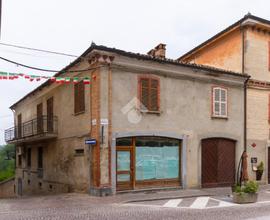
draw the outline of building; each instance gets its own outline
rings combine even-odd
[[[80,57],[56,75],[70,77],[87,76],[91,78],[91,85],[85,85],[81,82],[77,83],[60,84],[47,81],[10,107],[14,111],[15,127],[5,131],[6,142],[16,144],[17,161],[16,168],[16,194],[80,191],[89,192],[94,195],[105,195],[127,190],[172,187],[180,188],[230,186],[235,180],[237,166],[244,147],[244,84],[248,77],[247,75],[205,66],[181,63],[165,58],[166,49],[164,44],[159,45],[144,55],[93,44]],[[95,139],[97,144],[89,145],[85,144],[85,140]]]
[[[270,182],[270,162],[269,158],[270,154],[269,145],[270,101],[270,21],[248,14],[243,18],[190,51],[183,55],[178,60],[185,63],[193,63],[207,65],[237,72],[248,73],[251,77],[248,84],[247,95],[247,152],[249,156],[249,175],[251,179],[256,179],[256,171],[251,167],[256,167],[261,160],[266,166],[262,181],[263,183]],[[251,163],[251,158],[255,159],[257,163]]]

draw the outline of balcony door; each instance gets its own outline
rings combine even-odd
[[[53,108],[53,97],[52,97],[48,99],[47,102],[47,130],[50,134],[51,133],[54,131],[54,126],[53,115],[54,117]]]
[[[20,113],[17,117],[17,130],[18,128],[17,133],[18,131],[17,135],[19,139],[20,138],[22,137],[22,116]]]
[[[37,132],[38,134],[43,133],[43,107],[42,103],[41,103],[37,105]]]

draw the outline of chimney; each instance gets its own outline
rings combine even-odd
[[[159,43],[161,44],[158,44],[155,48],[150,50],[147,54],[154,57],[159,58],[163,58],[163,60],[166,56],[165,57],[166,53],[166,44],[165,44]]]

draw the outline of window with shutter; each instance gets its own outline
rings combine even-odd
[[[141,77],[139,80],[140,95],[141,109],[149,111],[155,112],[159,111],[159,80],[155,78],[149,77]]]
[[[227,89],[219,87],[213,87],[212,96],[212,116],[217,117],[221,117],[226,118],[227,116]]]
[[[74,113],[77,114],[81,113],[85,111],[85,89],[83,81],[80,81],[80,82],[74,85]]]
[[[270,95],[269,93],[268,100],[268,121],[270,125]]]

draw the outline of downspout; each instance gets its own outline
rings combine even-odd
[[[245,80],[244,85],[244,150],[246,153],[247,147],[247,85],[250,77],[249,77]],[[241,26],[242,40],[242,74],[245,74],[245,27]]]

